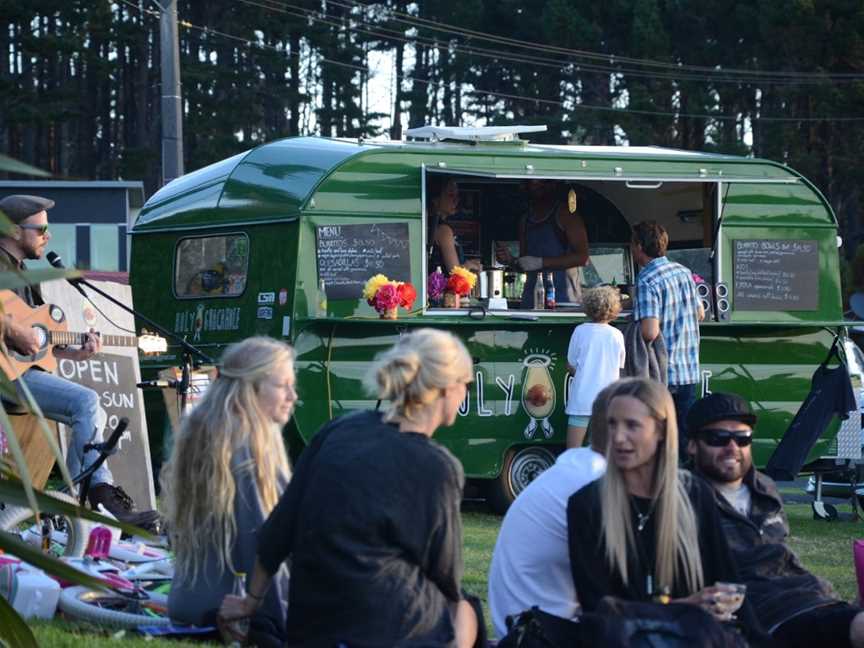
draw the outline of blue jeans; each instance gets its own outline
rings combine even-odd
[[[669,392],[671,393],[675,406],[678,430],[679,452],[679,463],[685,463],[688,459],[687,449],[688,437],[686,420],[689,410],[697,399],[696,391],[700,384],[673,385],[669,385]]]
[[[68,470],[73,478],[98,458],[99,453],[94,450],[84,453],[84,445],[93,441],[102,442],[102,433],[106,423],[106,415],[99,405],[99,399],[97,393],[91,389],[50,373],[36,369],[28,369],[15,383],[19,393],[24,398],[18,382],[24,381],[46,418],[69,426],[72,432],[66,459]],[[113,476],[104,462],[91,478],[91,485],[102,483],[113,483]]]

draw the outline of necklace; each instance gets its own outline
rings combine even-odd
[[[631,497],[632,505],[637,517],[637,531],[642,532],[647,524],[653,513],[656,500],[651,502],[649,509],[646,513],[640,512],[636,499]]]

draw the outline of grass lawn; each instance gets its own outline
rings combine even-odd
[[[851,551],[852,540],[864,536],[864,526],[860,523],[845,521],[826,522],[813,520],[810,504],[789,504],[786,508],[792,530],[791,544],[807,568],[833,583],[840,597],[851,601],[857,597],[857,589]],[[463,583],[466,590],[479,596],[487,604],[487,572],[500,524],[500,518],[488,512],[482,503],[466,502],[463,508],[465,573]],[[35,625],[34,629],[41,646],[45,648],[80,648],[84,640],[88,648],[113,648],[119,645],[144,648],[168,648],[184,644],[172,641],[145,640],[128,632],[122,637],[115,638],[109,633],[60,621]],[[840,505],[840,511],[849,513],[852,507]],[[196,642],[195,646],[213,646]],[[489,617],[487,608],[487,626]]]

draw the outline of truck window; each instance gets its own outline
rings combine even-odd
[[[174,291],[177,298],[226,297],[236,297],[244,292],[247,278],[249,247],[248,237],[242,232],[217,236],[181,238],[176,247],[174,263]]]

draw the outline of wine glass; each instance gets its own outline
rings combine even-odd
[[[715,587],[719,589],[715,594],[713,604],[714,609],[717,613],[718,617],[721,621],[735,621],[737,618],[735,614],[743,604],[744,599],[746,592],[746,585],[741,583],[721,582],[716,582]]]

